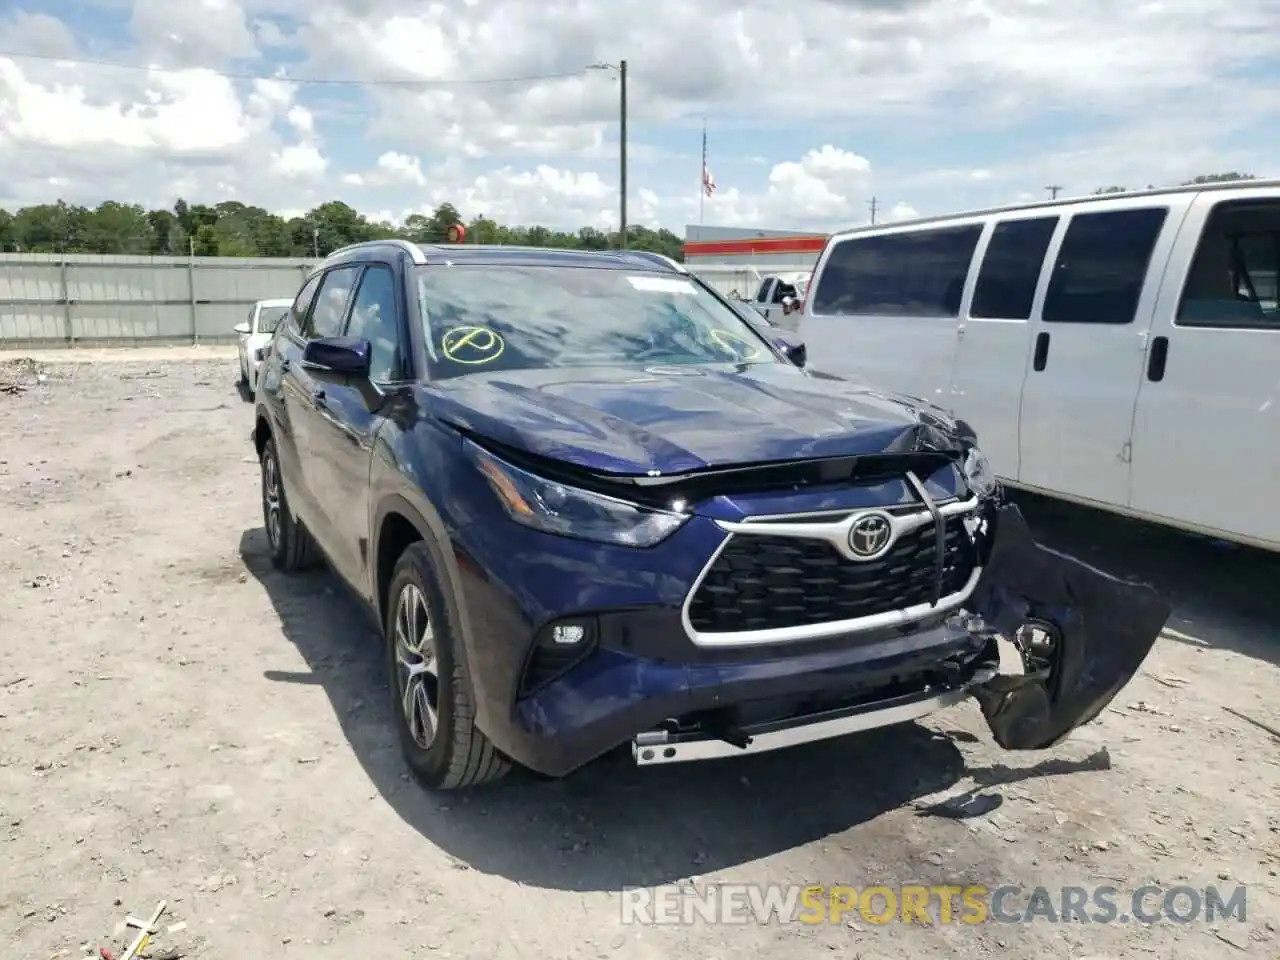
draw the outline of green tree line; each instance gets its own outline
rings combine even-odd
[[[586,227],[572,233],[540,226],[510,227],[481,216],[466,224],[454,206],[445,202],[428,215],[412,214],[400,226],[372,221],[340,200],[323,203],[301,216],[286,219],[261,208],[229,200],[215,205],[191,204],[180,198],[171,209],[146,209],[139,205],[108,200],[93,209],[60,201],[21,208],[15,212],[0,210],[0,251],[17,252],[194,256],[272,257],[321,257],[346,244],[398,236],[414,242],[445,243],[450,226],[464,224],[468,243],[520,245],[576,249],[611,249],[619,246],[619,234]],[[628,246],[682,259],[683,240],[670,231],[634,225],[628,227]]]
[[[1234,172],[1201,175],[1183,183],[1185,186],[1234,181],[1244,181],[1257,179],[1253,174]],[[1129,192],[1130,188],[1113,185],[1100,188],[1094,191],[1094,195]],[[1131,188],[1134,189],[1155,189],[1154,185],[1149,184],[1144,188]]]

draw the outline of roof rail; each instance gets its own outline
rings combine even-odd
[[[406,240],[399,238],[385,238],[375,240],[360,242],[344,246],[331,252],[325,259],[352,251],[361,249],[391,246],[399,249],[408,254],[415,265],[423,265],[427,262],[420,247]]]
[[[678,273],[684,274],[688,272],[684,266],[663,254],[651,251],[624,249],[618,249],[610,252],[620,256],[636,257],[663,265]]]

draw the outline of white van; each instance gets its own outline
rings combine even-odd
[[[1243,181],[1045,202],[833,234],[816,265],[798,327],[813,367],[928,399],[972,424],[996,472],[1010,485],[1228,540],[1280,551],[1280,320],[1276,279],[1280,272],[1280,181]]]

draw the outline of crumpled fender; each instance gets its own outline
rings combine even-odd
[[[1172,606],[1149,585],[1126,581],[1037,543],[1017,505],[1002,503],[987,512],[987,559],[982,577],[967,607],[982,617],[989,629],[1010,638],[1028,620],[1044,621],[1056,628],[1056,652],[1047,678],[1001,676],[973,690],[997,743],[1010,751],[1045,749],[1061,741],[1072,729],[1095,719],[1137,672],[1169,618]]]

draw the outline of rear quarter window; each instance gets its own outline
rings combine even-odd
[[[959,314],[965,281],[984,225],[979,223],[944,228],[865,237],[856,236],[835,241],[810,297],[810,313],[817,315],[850,316],[860,315],[953,318]]]

